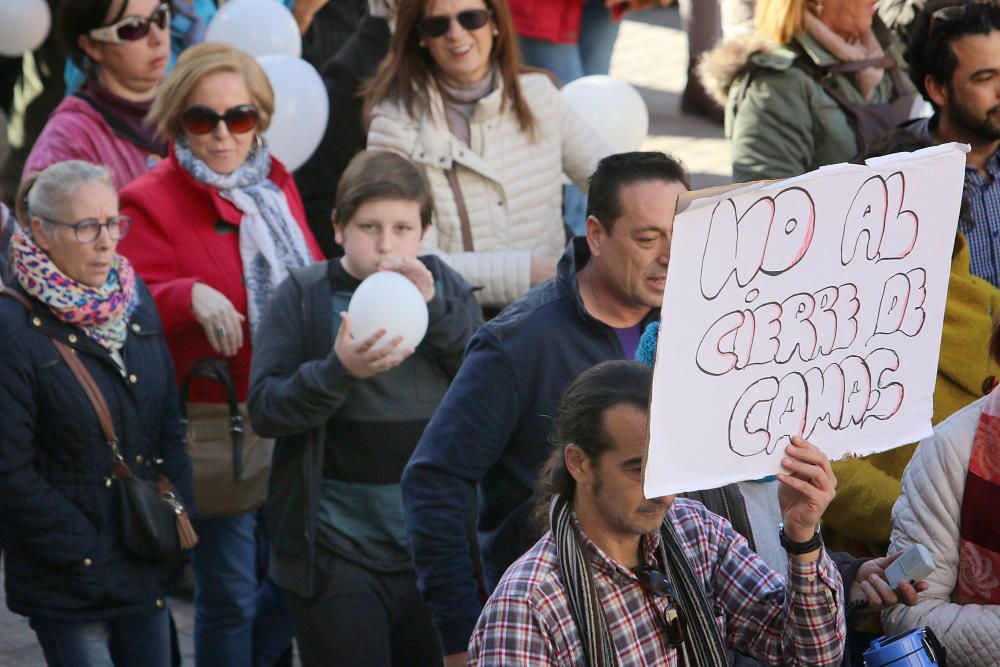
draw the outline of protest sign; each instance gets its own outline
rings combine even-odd
[[[810,440],[834,460],[848,453],[874,453],[919,440],[931,433],[930,418],[949,274],[964,177],[965,147],[952,144],[873,160],[867,165],[834,165],[782,182],[737,187],[726,192],[691,193],[680,200],[674,227],[654,373],[649,441],[644,462],[644,493],[648,497],[709,488],[778,473],[784,449],[794,434]]]

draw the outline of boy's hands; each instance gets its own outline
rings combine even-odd
[[[393,258],[384,260],[378,264],[379,270],[385,270],[394,271],[408,278],[418,289],[426,302],[431,301],[435,294],[434,277],[425,265],[416,258]]]
[[[385,330],[381,329],[364,341],[356,341],[351,338],[349,315],[345,312],[340,312],[342,322],[335,341],[334,352],[350,374],[361,379],[368,378],[397,366],[415,351],[411,349],[397,349],[403,338],[399,335],[375,350],[375,345],[386,334]]]

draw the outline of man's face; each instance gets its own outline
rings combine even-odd
[[[593,216],[587,220],[587,238],[600,279],[608,293],[623,306],[629,308],[658,308],[662,303],[676,200],[687,189],[677,181],[648,180],[626,185],[620,189],[621,216],[614,222],[610,234]]]
[[[647,412],[631,404],[620,403],[606,410],[603,419],[603,432],[612,445],[596,461],[584,466],[584,478],[577,480],[577,506],[579,514],[582,502],[590,519],[591,530],[596,529],[602,533],[620,539],[644,535],[657,531],[672,503],[673,495],[647,501],[642,492],[641,465],[648,421]]]
[[[1000,31],[993,31],[987,35],[967,35],[952,42],[951,47],[957,59],[956,70],[947,86],[928,86],[928,92],[941,110],[942,121],[962,135],[954,139],[984,142],[991,142],[1000,139]]]

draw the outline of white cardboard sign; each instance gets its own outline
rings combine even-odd
[[[950,144],[869,161],[868,165],[834,165],[785,181],[739,187],[717,196],[692,194],[675,219],[654,374],[649,441],[644,464],[644,491],[647,498],[714,487],[778,473],[784,449],[794,434],[810,439],[832,459],[887,450],[928,436],[950,266],[964,179],[965,146]]]

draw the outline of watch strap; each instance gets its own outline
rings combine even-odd
[[[818,526],[816,532],[810,540],[803,542],[797,542],[788,537],[784,530],[783,524],[779,524],[779,540],[781,545],[789,554],[798,555],[809,553],[823,547],[823,541],[821,531]]]

